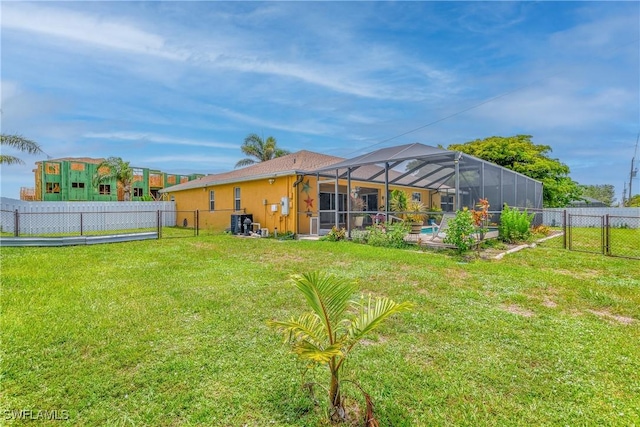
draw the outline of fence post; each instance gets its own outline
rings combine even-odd
[[[567,249],[567,213],[566,209],[564,210],[563,211],[562,219],[563,223],[563,248],[566,249]]]
[[[80,216],[80,236],[83,236],[83,214],[81,211]]]
[[[195,213],[195,236],[199,236],[199,210],[196,210]]]
[[[603,255],[607,253],[606,245],[605,228],[606,216],[602,216],[601,219],[601,251]]]
[[[607,213],[604,217],[604,227],[605,249],[605,255],[611,255],[610,240],[610,217]]]
[[[161,237],[162,230],[161,223],[161,210],[157,210],[157,231],[158,239],[162,238]]]
[[[14,237],[19,237],[19,214],[18,209],[15,210],[14,219]]]

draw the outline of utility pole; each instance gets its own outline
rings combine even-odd
[[[632,191],[632,184],[634,176],[634,164],[635,156],[631,161],[631,167],[629,183],[629,198],[630,200],[633,194]]]
[[[631,166],[629,182],[629,189],[628,196],[629,194],[628,200],[630,201],[633,196],[632,188],[633,178],[637,175],[638,169],[634,167],[635,165],[635,158],[637,154],[638,146],[638,142],[640,139],[640,133],[639,131],[638,136],[636,142],[634,153],[634,155],[631,161]]]

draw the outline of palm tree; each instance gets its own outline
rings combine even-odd
[[[327,274],[319,273],[309,273],[294,277],[294,284],[303,294],[312,312],[304,314],[297,318],[292,318],[288,321],[268,321],[269,325],[284,333],[292,345],[292,350],[301,359],[307,362],[328,367],[330,374],[329,399],[331,407],[331,421],[344,421],[346,417],[344,403],[341,393],[341,368],[353,348],[364,336],[377,327],[388,317],[396,313],[410,309],[411,303],[397,303],[387,298],[377,297],[372,301],[371,297],[357,301],[351,299],[355,291],[354,285]],[[367,425],[375,425],[369,396],[365,394],[368,410]]]
[[[39,154],[43,153],[39,145],[35,142],[18,135],[0,134],[0,145],[12,147],[20,151],[32,154]],[[0,164],[24,164],[24,161],[17,157],[9,155],[0,154]]]
[[[97,167],[97,171],[94,177],[94,186],[104,182],[110,181],[114,179],[122,186],[124,195],[124,201],[130,201],[131,188],[134,177],[133,168],[130,167],[129,162],[125,162],[121,157],[110,157],[101,162]]]
[[[254,158],[246,158],[241,160],[236,163],[235,168],[242,167],[269,160],[289,154],[291,152],[276,147],[277,143],[276,139],[270,135],[265,141],[258,134],[253,133],[248,135],[245,139],[241,149],[243,153]]]

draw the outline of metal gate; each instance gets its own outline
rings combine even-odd
[[[609,215],[583,215],[567,214],[565,222],[565,234],[566,238],[565,245],[569,250],[601,254],[611,256],[640,259],[640,228],[633,228],[628,224],[632,224],[635,218]]]

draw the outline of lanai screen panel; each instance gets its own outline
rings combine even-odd
[[[518,173],[474,157],[463,155],[460,161],[459,174],[460,179],[459,188],[462,207],[474,208],[481,198],[489,200],[490,210],[495,211],[501,210],[504,204],[522,209],[542,209],[542,187],[541,183]]]
[[[484,196],[489,202],[491,210],[499,210],[502,205],[501,176],[501,168],[485,163],[483,166],[483,180]]]

